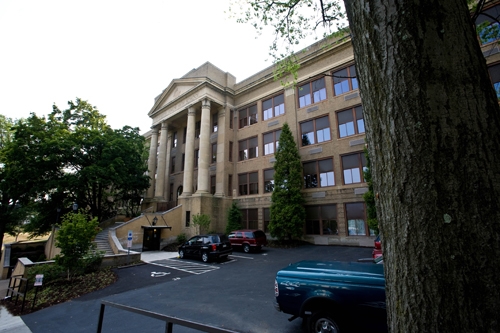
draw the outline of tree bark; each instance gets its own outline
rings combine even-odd
[[[390,332],[500,332],[500,112],[496,95],[492,87],[465,0],[347,0],[345,4],[350,24],[367,130],[367,139],[383,245],[386,281],[388,319]]]

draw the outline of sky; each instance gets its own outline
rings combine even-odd
[[[272,65],[268,50],[273,37],[271,32],[259,37],[252,25],[239,23],[228,15],[229,0],[7,0],[0,0],[0,114],[15,119],[28,117],[32,113],[41,116],[49,114],[54,103],[62,110],[67,109],[68,101],[80,98],[92,104],[105,116],[111,128],[118,129],[126,125],[140,128],[140,133],[144,133],[150,129],[152,122],[147,115],[153,105],[154,99],[172,80],[180,77],[208,61],[221,69],[234,75],[238,82]]]

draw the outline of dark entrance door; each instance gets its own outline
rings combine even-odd
[[[144,230],[143,241],[142,251],[159,251],[160,249],[161,235],[161,230],[160,228],[150,227],[144,227],[143,225]]]

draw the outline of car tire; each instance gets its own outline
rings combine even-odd
[[[313,313],[309,320],[309,333],[321,333],[325,332],[338,333],[340,332],[338,324],[335,321],[332,315],[327,312],[320,311]]]
[[[182,259],[184,258],[184,250],[180,249],[182,250],[179,250],[179,258]]]
[[[201,258],[203,262],[207,263],[209,261],[208,254],[207,252],[202,252]]]
[[[247,244],[243,244],[243,250],[245,253],[249,253],[250,251],[250,246]]]

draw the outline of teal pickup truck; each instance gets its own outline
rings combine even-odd
[[[292,315],[289,321],[301,317],[309,332],[321,333],[328,332],[387,332],[386,314],[385,279],[382,265],[368,263],[321,261],[299,261],[277,272],[275,282],[276,310]]]

